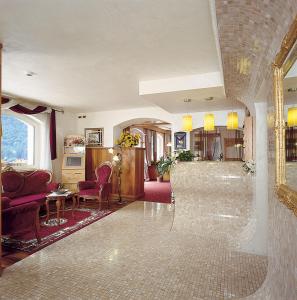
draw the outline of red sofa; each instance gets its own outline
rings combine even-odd
[[[1,174],[2,182],[2,189],[3,187],[2,197],[7,197],[11,200],[10,202],[10,206],[17,206],[22,204],[29,203],[35,201],[41,204],[43,204],[45,200],[48,193],[57,188],[58,184],[52,182],[52,176],[51,172],[43,170],[35,170],[33,171],[18,172],[16,171],[6,171]]]
[[[19,172],[15,171],[6,171],[1,174],[3,191],[1,199],[2,203],[2,235],[8,235],[17,236],[24,232],[33,231],[35,232],[37,240],[40,240],[38,231],[39,229],[39,213],[40,205],[44,204],[47,194],[58,187],[58,183],[52,183],[52,176],[51,172],[42,170],[38,170],[34,171]]]

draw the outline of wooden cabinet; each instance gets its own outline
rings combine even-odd
[[[80,181],[84,181],[85,179],[85,170],[81,169],[62,169],[62,182],[65,188],[69,189],[72,191],[77,191],[77,183]]]
[[[121,192],[122,198],[128,200],[134,200],[139,199],[144,197],[144,148],[124,148],[121,150],[122,158]],[[91,147],[86,149],[86,180],[95,180],[95,168],[101,163],[105,161],[112,161],[113,154],[109,153],[108,148],[101,148]],[[112,198],[118,198],[118,180],[116,174],[116,169],[114,169],[112,179]],[[113,150],[116,154],[117,149]]]

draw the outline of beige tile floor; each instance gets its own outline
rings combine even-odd
[[[216,218],[210,213],[203,219],[210,224],[199,227],[203,223],[192,224],[196,229],[195,234],[190,230],[180,227],[181,221],[179,212],[174,221],[174,205],[151,203],[139,201],[132,204],[21,261],[6,269],[0,281],[0,299],[214,299],[235,299],[249,295],[259,288],[265,278],[267,265],[267,257],[242,252],[235,245],[230,246],[226,241],[232,232],[232,227],[224,224],[226,218]],[[221,219],[222,228],[229,228],[228,236],[217,234],[211,237],[211,231],[205,229],[210,228],[213,219],[218,227]],[[209,198],[199,206],[209,209]],[[239,221],[235,231],[238,231],[238,227],[243,225]]]

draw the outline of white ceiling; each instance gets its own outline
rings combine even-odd
[[[160,0],[156,1],[144,0],[20,0],[0,0],[0,39],[4,45],[3,64],[3,90],[8,93],[32,99],[78,112],[131,108],[149,106],[154,103],[164,107],[162,103],[157,102],[160,96],[144,97],[138,95],[138,85],[140,80],[150,80],[221,71],[213,33],[209,6],[207,0]],[[173,110],[177,111],[181,106],[178,100],[186,94],[164,95],[164,101],[177,103]],[[24,76],[26,71],[33,71],[37,76],[30,77]],[[192,98],[200,98],[200,94],[195,93]]]
[[[238,108],[244,108],[244,106],[241,102],[235,101],[231,101],[226,99],[223,87],[211,87],[213,88],[208,88],[191,90],[165,93],[149,95],[142,96],[146,100],[156,104],[171,113],[203,112],[208,111],[214,111],[231,109]],[[209,101],[205,99],[213,96],[213,100]],[[185,103],[184,100],[189,99],[192,101],[189,103]]]

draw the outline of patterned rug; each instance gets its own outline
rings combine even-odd
[[[65,211],[63,218],[68,220],[67,222],[58,226],[46,226],[44,223],[46,217],[41,217],[40,224],[41,222],[40,234],[42,243],[38,244],[36,239],[33,233],[31,233],[24,235],[19,239],[15,239],[6,237],[2,237],[2,242],[4,246],[23,251],[28,252],[31,254],[61,239],[106,216],[113,212],[109,210],[102,210],[100,211],[96,209],[86,208],[79,208],[74,211],[74,215],[72,218],[72,211],[70,210]]]

